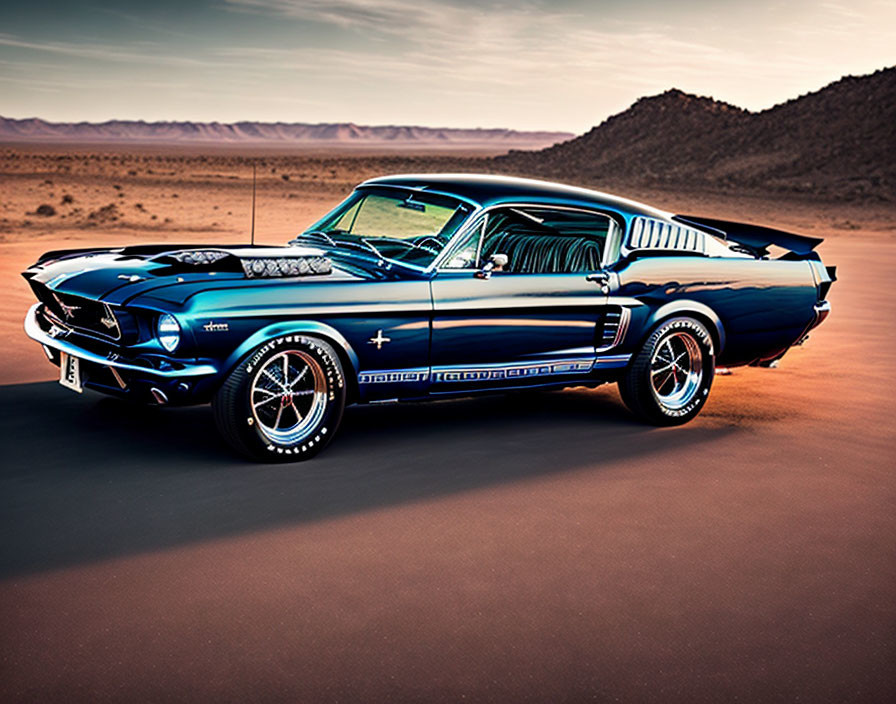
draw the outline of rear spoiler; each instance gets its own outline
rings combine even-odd
[[[799,255],[807,255],[821,243],[824,239],[805,236],[771,228],[756,225],[687,215],[675,215],[672,219],[683,224],[694,226],[753,250],[759,255],[766,255],[768,246],[773,245],[781,247]]]

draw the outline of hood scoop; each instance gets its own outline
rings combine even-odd
[[[164,254],[156,259],[170,258],[182,264],[200,266],[212,264],[230,256],[230,252],[219,250],[185,250]]]
[[[254,248],[249,255],[239,250],[217,249],[192,249],[165,252],[153,258],[155,262],[169,265],[180,273],[190,271],[214,271],[242,273],[248,278],[277,278],[322,275],[332,274],[332,261],[317,250],[301,250],[292,247],[283,249],[275,248]]]
[[[332,270],[332,263],[327,257],[320,255],[310,255],[312,256],[254,257],[241,257],[240,262],[247,278],[264,278],[289,277],[330,274]]]

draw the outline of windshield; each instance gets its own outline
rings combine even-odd
[[[312,244],[337,249],[361,250],[383,258],[424,268],[433,262],[472,210],[470,206],[450,197],[407,189],[373,188],[359,188],[343,203],[297,238],[291,244]]]

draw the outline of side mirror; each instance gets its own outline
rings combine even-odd
[[[494,271],[502,271],[506,267],[509,262],[508,255],[497,253],[490,256],[489,260],[475,275],[476,278],[485,279],[489,279]]]

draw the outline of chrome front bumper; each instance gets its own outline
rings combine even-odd
[[[192,378],[215,375],[219,372],[214,366],[207,364],[199,364],[179,363],[178,369],[163,370],[122,360],[112,356],[104,356],[90,351],[70,342],[66,339],[72,332],[54,325],[46,332],[40,325],[38,318],[38,310],[43,305],[39,303],[34,305],[29,309],[24,322],[24,330],[29,337],[49,349],[66,353],[79,359],[105,367],[132,372],[142,375],[166,379]],[[55,329],[58,333],[52,334]]]

